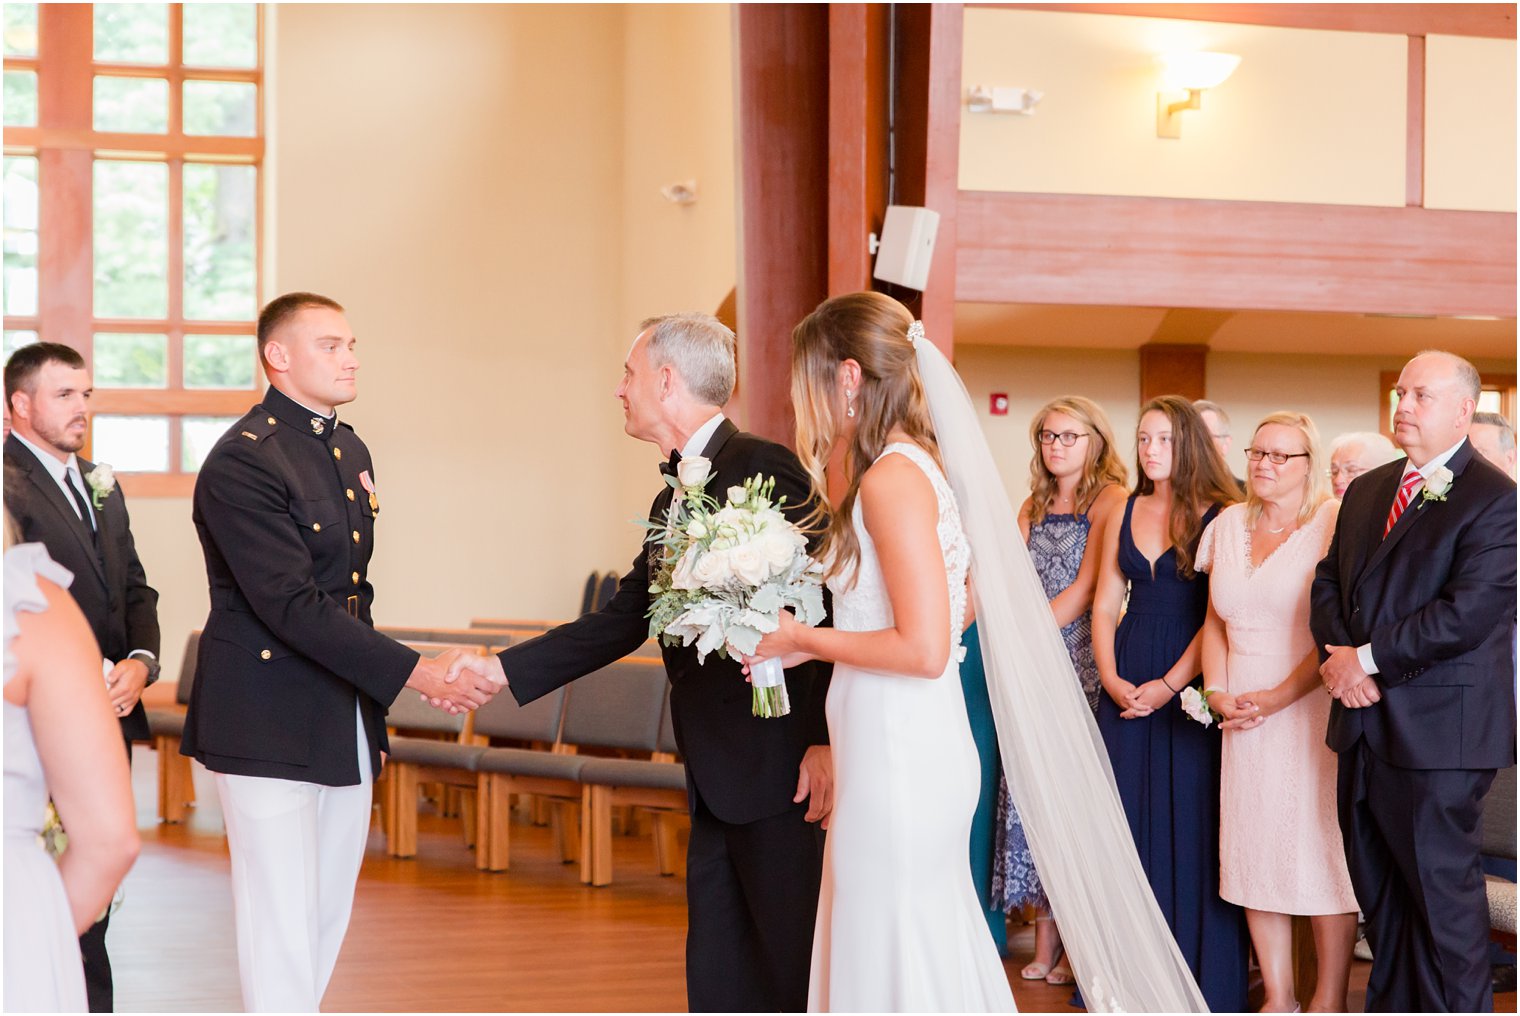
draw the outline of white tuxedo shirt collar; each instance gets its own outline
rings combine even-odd
[[[724,412],[719,411],[693,433],[681,450],[681,457],[685,458],[695,455],[701,455],[709,441],[725,418]]]

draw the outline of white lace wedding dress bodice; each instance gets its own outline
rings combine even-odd
[[[811,972],[809,1008],[814,1011],[1014,1011],[1012,994],[974,889],[969,862],[970,829],[980,787],[979,765],[959,678],[960,634],[964,618],[970,552],[951,488],[931,456],[915,445],[895,443],[881,454],[901,454],[922,469],[934,486],[939,508],[938,530],[951,606],[952,653],[937,680],[867,671],[836,663],[826,703],[834,766],[835,802],[827,841]],[[836,627],[843,631],[875,631],[893,627],[893,613],[874,544],[863,523],[858,499],[852,521],[861,547],[853,578],[831,581]]]

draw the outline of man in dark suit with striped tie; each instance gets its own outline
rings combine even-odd
[[[1407,456],[1357,477],[1347,490],[1330,549],[1318,568],[1312,591],[1311,625],[1324,657],[1320,672],[1333,704],[1326,743],[1339,754],[1339,821],[1354,887],[1367,919],[1367,936],[1375,958],[1367,989],[1366,1011],[1492,1011],[1488,946],[1489,917],[1479,853],[1483,800],[1497,770],[1515,762],[1516,730],[1512,653],[1516,587],[1516,486],[1475,451],[1466,437],[1481,383],[1471,363],[1445,352],[1425,352],[1410,360],[1399,377],[1393,435]]]
[[[70,592],[90,625],[110,670],[104,678],[127,744],[150,736],[140,694],[158,677],[160,640],[156,591],[149,585],[134,543],[124,499],[113,478],[76,454],[83,447],[89,424],[90,375],[80,354],[68,345],[38,342],[18,349],[5,367],[5,392],[13,427],[4,444],[5,502],[23,541],[44,543],[50,556],[74,574]],[[113,980],[105,942],[107,921],[104,917],[80,938],[90,1011],[107,1012],[113,1008]]]

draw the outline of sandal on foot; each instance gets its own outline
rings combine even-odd
[[[1069,986],[1075,984],[1074,975],[1070,969],[1058,965],[1048,973],[1044,979],[1047,984],[1055,986]]]

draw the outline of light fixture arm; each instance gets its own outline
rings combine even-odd
[[[1166,106],[1166,117],[1174,116],[1185,110],[1201,110],[1201,101],[1202,89],[1188,89],[1188,98],[1182,101],[1171,103]]]

